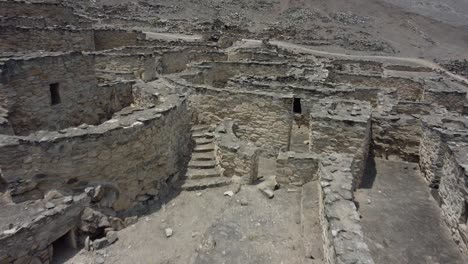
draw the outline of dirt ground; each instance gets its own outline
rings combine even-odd
[[[118,242],[104,249],[93,252],[83,250],[64,262],[71,264],[92,264],[101,262],[114,263],[201,264],[210,263],[243,264],[247,263],[270,264],[288,264],[313,263],[305,258],[301,224],[301,188],[291,188],[284,186],[277,190],[273,199],[266,198],[255,185],[243,186],[240,192],[231,197],[223,194],[231,189],[233,185],[200,191],[181,192],[159,209],[145,216],[140,217],[137,223],[118,232]],[[272,176],[275,171],[274,159],[261,158],[259,176]],[[165,228],[170,228],[174,231],[171,237],[166,237]],[[320,230],[316,230],[316,234],[308,234],[312,237],[320,237]],[[322,248],[322,242],[317,240],[316,248]],[[307,213],[318,215],[318,209]]]
[[[281,189],[275,192],[275,197],[270,200],[265,197],[253,186],[244,186],[240,192],[231,198],[222,194],[230,188],[226,187],[197,192],[183,192],[175,198],[167,203],[163,209],[140,218],[136,224],[118,232],[119,240],[114,244],[102,250],[95,252],[88,252],[83,250],[65,262],[76,264],[81,263],[88,264],[96,263],[100,257],[107,263],[159,263],[163,264],[210,263],[301,263],[304,256],[300,230],[300,192],[289,192],[285,189]],[[165,228],[170,228],[174,231],[172,237],[166,237]],[[241,206],[241,201],[249,203]]]
[[[355,195],[359,205],[359,210],[362,216],[362,223],[364,234],[374,260],[376,264],[399,263],[426,264],[459,264],[468,263],[461,254],[452,238],[448,228],[441,218],[440,209],[430,194],[426,184],[418,169],[418,164],[394,161],[388,161],[376,158],[375,162],[369,162],[363,188],[357,190]]]

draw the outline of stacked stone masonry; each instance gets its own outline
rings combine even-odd
[[[0,196],[0,222],[0,263],[49,263],[53,261],[54,242],[66,236],[77,246],[84,246],[84,237],[96,235],[86,221],[105,219],[105,227],[119,229],[128,225],[120,217],[140,213],[164,198],[174,189],[195,190],[231,184],[255,184],[265,179],[259,177],[260,158],[274,160],[276,178],[281,187],[293,191],[309,184],[305,192],[314,192],[320,198],[318,202],[323,251],[314,255],[324,257],[323,262],[333,264],[374,264],[361,227],[359,210],[354,199],[354,191],[360,186],[368,156],[419,163],[423,177],[441,208],[442,216],[461,252],[468,253],[468,175],[466,171],[468,156],[467,85],[437,70],[416,65],[401,65],[384,61],[320,58],[263,41],[234,43],[244,37],[241,33],[224,35],[215,43],[213,31],[199,32],[202,39],[182,40],[164,32],[180,29],[171,21],[123,17],[124,14],[91,14],[95,8],[73,9],[68,1],[62,3],[2,1],[0,5]],[[304,150],[290,151],[301,131],[305,131],[300,141]],[[145,32],[129,28],[155,28],[158,32]],[[315,205],[309,202],[302,210],[313,210]],[[51,199],[51,194],[61,193],[61,198]],[[26,204],[31,210],[19,210]]]

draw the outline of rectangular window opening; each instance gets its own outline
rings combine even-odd
[[[59,88],[59,83],[53,83],[49,85],[50,91],[51,105],[56,105],[61,103],[60,93]]]
[[[302,114],[301,99],[299,98],[294,98],[293,105],[293,112],[297,114]]]

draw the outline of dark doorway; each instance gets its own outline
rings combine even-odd
[[[59,87],[59,83],[51,83],[49,89],[50,87],[50,91],[51,105],[53,105],[60,104],[61,102]]]
[[[70,231],[55,241],[54,241],[52,245],[52,249],[49,249],[49,258],[52,264],[59,263],[63,263],[67,260],[74,256],[79,250],[77,246],[77,243],[74,230],[70,230]]]
[[[293,105],[293,112],[297,114],[302,114],[301,99],[299,98],[294,98]]]

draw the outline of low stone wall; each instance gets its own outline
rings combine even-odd
[[[167,98],[164,104],[159,104],[157,108],[126,108],[106,122],[98,126],[84,126],[52,132],[34,134],[27,137],[5,136],[0,139],[0,166],[6,178],[15,188],[12,193],[18,196],[36,195],[40,197],[50,189],[81,192],[88,186],[105,183],[115,186],[119,191],[120,195],[112,207],[116,211],[126,210],[152,199],[157,199],[165,193],[168,185],[183,173],[190,158],[191,148],[190,116],[186,100],[177,97]]]
[[[15,27],[13,26],[0,26],[0,52],[21,52],[44,51],[91,51],[95,49],[94,37],[93,30],[89,29],[50,28]]]
[[[30,211],[28,215],[19,215],[21,223],[15,222],[11,228],[0,233],[0,263],[48,263],[52,262],[53,254],[53,243],[61,237],[65,235],[72,230],[79,224],[81,213],[90,200],[85,193],[74,197],[70,196],[58,199],[52,201],[53,206],[49,205],[45,206],[46,201],[37,201],[30,203],[25,207],[30,207],[36,209],[35,213]],[[2,213],[6,213],[11,210],[16,211],[18,210],[9,207],[23,207],[24,203],[19,205],[4,205],[2,208]],[[19,211],[24,213],[24,209]]]
[[[330,264],[346,264],[350,263],[363,264],[373,264],[374,262],[370,254],[369,248],[365,242],[358,211],[353,200],[354,198],[353,194],[355,185],[354,178],[352,174],[353,158],[349,155],[332,154],[320,162],[318,170],[318,178],[320,179],[322,188],[319,205],[320,209],[320,222],[322,226],[323,234],[325,263]]]
[[[96,53],[96,68],[98,71],[113,72],[123,72],[130,73],[127,75],[134,75],[133,79],[137,78],[146,81],[150,81],[156,79],[157,69],[156,60],[153,53],[124,54],[102,53]]]
[[[369,103],[360,101],[348,100],[328,100],[323,100],[314,107],[310,116],[310,121],[309,126],[310,130],[309,143],[309,151],[316,153],[344,153],[353,154],[355,158],[353,165],[353,173],[356,178],[356,183],[359,183],[362,176],[363,176],[369,150],[371,130],[371,107]]]
[[[291,151],[289,152],[280,152],[276,160],[276,171],[277,181],[282,184],[288,184],[296,186],[301,186],[311,181],[318,179],[316,174],[318,169],[320,158],[318,154],[312,153],[296,153]]]
[[[468,144],[451,142],[446,149],[441,162],[442,163],[441,172],[444,175],[440,182],[439,194],[441,202],[442,215],[452,233],[454,240],[464,254],[468,254],[468,231],[466,227],[468,223],[468,195],[468,166],[466,165],[468,160]]]
[[[217,87],[223,87],[229,79],[237,75],[255,75],[259,76],[278,75],[288,75],[286,74],[301,76],[307,76],[311,77],[322,73],[322,69],[320,65],[316,64],[306,64],[283,62],[226,62],[204,62],[192,66],[193,70],[198,70],[201,72],[192,81],[196,84],[200,84],[209,85]]]
[[[118,29],[95,29],[94,34],[95,50],[99,51],[102,50],[106,50],[126,46],[137,46],[139,39],[145,39],[145,34],[141,32],[137,31],[129,31]]]
[[[234,129],[235,125],[234,121],[224,121],[215,129],[215,151],[217,160],[223,171],[223,176],[227,177],[238,176],[242,178],[243,182],[250,184],[254,183],[257,180],[260,151],[260,149],[251,143],[240,140],[235,134]]]

